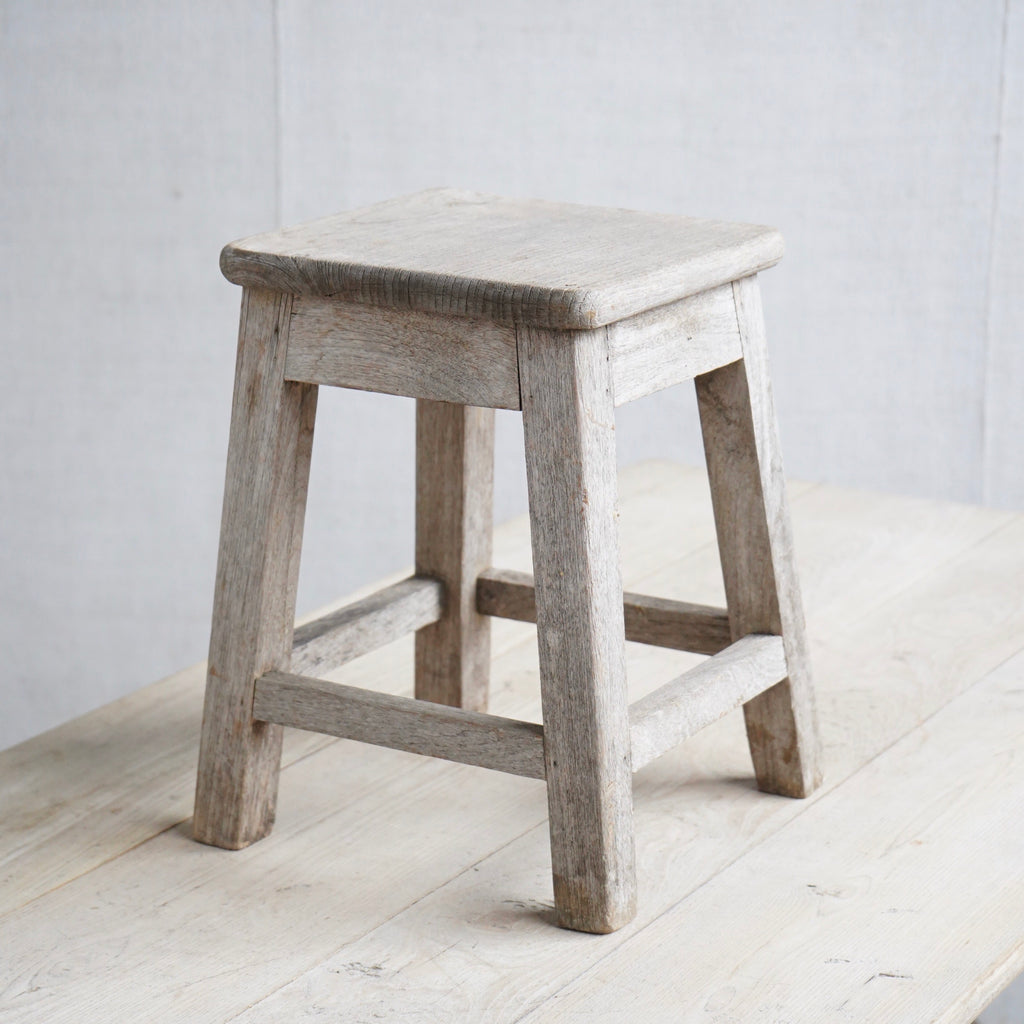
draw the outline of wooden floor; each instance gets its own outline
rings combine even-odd
[[[277,827],[269,839],[236,854],[192,843],[189,822],[204,676],[198,666],[0,755],[0,1022],[239,1022],[368,1021],[805,1022],[970,1021],[1024,965],[1024,515],[793,483],[791,498],[824,737],[826,780],[820,795],[803,802],[756,793],[738,712],[639,772],[635,779],[641,904],[634,924],[602,938],[553,928],[543,785],[539,782],[297,732],[288,736]],[[723,600],[704,473],[650,463],[626,472],[622,485],[625,582],[631,590],[711,603]],[[537,655],[532,626],[495,621],[493,711],[517,717],[538,717]],[[357,661],[335,675],[349,683],[400,692],[411,690],[411,642],[404,641]],[[629,645],[634,699],[696,661],[694,656]],[[498,530],[495,565],[529,569],[526,523],[519,520]]]

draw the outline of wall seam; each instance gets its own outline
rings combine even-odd
[[[283,203],[283,149],[282,126],[282,68],[280,38],[280,0],[271,0],[273,65],[273,96],[274,106],[273,121],[274,169],[273,192],[273,206],[275,227],[282,227]]]
[[[989,404],[991,399],[993,371],[992,360],[992,309],[994,301],[994,278],[1000,204],[1000,189],[1002,176],[1004,120],[1006,107],[1007,49],[1010,6],[1011,0],[1004,0],[1000,52],[993,182],[990,212],[983,340],[983,382],[980,439],[980,498],[984,505],[992,502],[991,438]]]

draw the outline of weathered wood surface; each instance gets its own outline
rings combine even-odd
[[[444,584],[435,578],[412,576],[379,590],[368,596],[322,616],[295,629],[290,667],[296,673],[314,675],[329,671],[441,618],[444,598]]]
[[[772,266],[783,256],[782,238],[775,229],[756,225],[727,223],[677,216],[500,197],[451,189],[434,189],[241,240],[224,248],[220,263],[226,278],[236,283],[387,307],[484,318],[539,327],[594,328],[691,295]]]
[[[487,708],[491,650],[491,622],[476,607],[476,578],[492,559],[495,419],[494,410],[421,400],[416,405],[416,523],[415,552],[416,572],[442,580],[446,599],[440,620],[418,631],[415,646],[415,692],[420,699],[482,711]]]
[[[0,913],[16,907],[138,845],[191,813],[196,767],[195,737],[199,734],[205,669],[203,664],[151,685],[115,704],[100,709],[28,743],[0,752],[0,766],[6,781],[0,793]],[[705,473],[699,469],[648,463],[624,471],[622,490],[644,521],[643,528],[625,534],[623,549],[639,579],[665,564],[663,543],[658,537],[679,528],[677,554],[681,557],[702,546],[713,532]],[[354,685],[380,686],[382,680],[404,679],[404,666],[411,657],[411,640],[407,650],[400,641],[344,668],[343,680]],[[503,564],[530,565],[529,537],[524,517],[497,531],[495,553]],[[535,635],[534,628],[496,621],[494,653],[500,658]],[[286,734],[283,763],[288,764],[334,741],[294,730]],[[312,615],[307,622],[374,594],[382,585],[401,582],[401,572],[392,579],[370,583],[351,597]],[[972,537],[979,513],[975,510],[963,529]],[[120,729],[121,714],[129,716],[133,729]],[[104,759],[94,757],[94,748],[103,745]],[[798,493],[805,493],[810,485],[797,484]]]
[[[796,797],[808,796],[820,782],[821,772],[814,689],[806,646],[803,615],[768,368],[768,360],[759,288],[756,278],[747,278],[732,284],[744,358],[697,378],[696,387],[732,633],[735,640],[751,632],[783,635],[790,676],[744,706],[744,716],[759,785],[765,791]]]
[[[290,731],[286,735],[281,818],[270,838],[236,854],[198,846],[181,823],[189,811],[203,678],[197,667],[11,750],[0,752],[0,949],[0,1016],[11,1021],[128,1019],[262,1022],[402,1014],[413,1021],[515,1020],[542,1007],[557,1016],[556,994],[626,941],[639,941],[652,923],[732,862],[807,813],[807,802],[774,800],[754,792],[740,716],[728,716],[635,776],[641,891],[638,920],[616,934],[593,940],[549,927],[549,872],[543,786],[505,775]],[[821,706],[827,796],[836,784],[1024,646],[1024,517],[1007,512],[819,487],[789,486]],[[721,579],[704,473],[651,464],[629,470],[621,487],[624,579],[633,588],[720,603]],[[933,921],[949,935],[970,930],[971,948],[937,952],[932,975],[867,984],[819,963],[817,982],[841,982],[880,1001],[852,1020],[914,1019],[913,1013],[887,1013],[886,995],[900,985],[903,1010],[955,987],[979,999],[1024,965],[1012,936],[989,929],[990,920],[942,912],[953,886],[939,884],[921,913],[907,916],[926,940]],[[494,702],[497,713],[525,720],[539,715],[533,626],[495,620]],[[355,661],[336,675],[346,684],[411,690],[409,638]],[[639,698],[697,658],[651,647],[628,648],[632,695]],[[766,973],[752,969],[730,982],[770,1009],[772,986],[796,967],[792,958],[772,958],[772,935],[764,930]],[[525,522],[520,519],[495,534],[497,564],[523,566],[530,556]],[[1011,928],[1024,917],[983,846],[967,868],[1001,893]],[[651,949],[640,943],[625,972],[618,965],[595,981],[612,997]],[[658,1020],[662,1007],[634,992],[630,1013]],[[900,917],[865,914],[867,943]],[[732,921],[715,916],[698,923],[720,936],[728,938]],[[893,773],[887,770],[871,814],[891,796]],[[850,869],[861,876],[879,865],[873,851]],[[943,740],[940,758],[956,757],[959,742]],[[826,926],[843,902],[821,903]],[[935,782],[928,796],[940,808],[947,793]],[[793,1012],[793,1021],[819,1021],[814,1013]],[[956,783],[971,793],[970,769]],[[716,993],[697,979],[706,1002]],[[953,858],[958,846],[935,844]],[[691,957],[674,974],[686,978]]]
[[[288,673],[272,672],[257,679],[253,715],[262,720],[391,748],[538,779],[544,777],[543,728],[539,724],[510,719],[416,699],[377,692]]]
[[[1024,964],[1024,836],[1019,823],[1024,804],[1024,655],[1017,656],[848,780],[830,799],[823,800],[658,918],[642,936],[636,936],[558,995],[559,1020],[597,1022],[623,1020],[640,997],[663,1010],[644,1019],[683,1021],[707,1020],[709,1001],[720,1020],[758,1020],[768,1001],[775,1021],[932,1021],[959,1024],[972,1020]],[[708,921],[729,921],[729,933],[709,942]],[[536,1022],[549,1019],[543,1009],[524,1018]]]
[[[629,726],[621,572],[619,558],[617,481],[611,367],[605,331],[586,331],[571,335],[522,327],[519,331],[523,416],[534,572],[552,868],[557,919],[563,927],[604,934],[622,926],[634,916],[636,895]]]
[[[731,643],[730,625],[727,611],[714,607],[626,591],[623,596],[625,636],[628,641],[703,654],[716,654]],[[477,583],[477,606],[481,614],[534,623],[537,616],[533,575],[515,570],[488,569],[479,576]]]
[[[636,771],[786,677],[786,663],[783,642],[779,637],[751,634],[644,697],[630,707],[633,770]]]
[[[665,306],[655,308],[609,326],[608,333],[612,362],[614,402],[618,406],[690,379],[740,358],[742,353],[731,283]]]
[[[514,329],[487,320],[459,318],[433,313],[382,309],[331,298],[301,296],[295,299],[285,373],[288,379],[426,399],[506,409],[519,409],[519,387]]]
[[[270,292],[246,290],[243,294],[220,541],[194,817],[194,836],[203,842],[230,848],[242,847],[264,836],[273,825],[283,730],[251,720],[253,680],[273,668],[288,668],[291,653],[299,561],[317,395],[316,386],[286,382],[284,372],[292,297]]]

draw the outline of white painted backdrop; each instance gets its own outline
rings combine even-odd
[[[203,657],[208,631],[239,293],[218,276],[219,245],[241,235],[440,183],[498,192],[778,224],[789,241],[785,262],[765,277],[767,314],[787,468],[794,475],[892,491],[1024,507],[1024,344],[1024,0],[884,0],[855,2],[695,0],[328,3],[305,0],[135,3],[10,0],[0,6],[0,295],[4,376],[0,420],[0,647],[3,651],[1,748]],[[413,413],[407,401],[334,391],[321,397],[299,610],[307,610],[411,559]],[[620,411],[622,461],[655,456],[701,459],[690,389],[676,389]],[[518,422],[501,417],[497,507],[502,518],[526,507]]]

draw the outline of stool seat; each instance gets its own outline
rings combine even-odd
[[[783,243],[779,231],[769,227],[563,203],[514,199],[448,188],[429,190],[234,242],[223,249],[220,263],[225,277],[236,284],[296,294],[317,295],[374,306],[472,317],[545,328],[586,329],[599,327],[764,270],[782,259]]]

